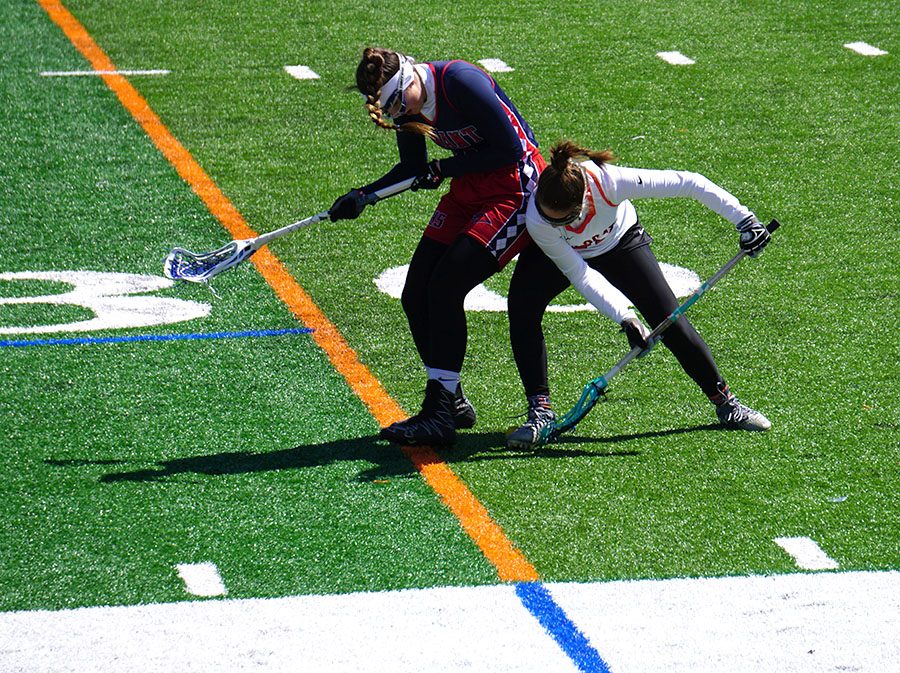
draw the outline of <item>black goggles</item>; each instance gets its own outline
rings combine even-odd
[[[586,214],[588,204],[587,191],[585,188],[585,193],[580,207],[561,218],[555,218],[548,215],[542,208],[539,200],[536,199],[535,204],[540,215],[543,219],[553,226],[566,226],[581,218]]]

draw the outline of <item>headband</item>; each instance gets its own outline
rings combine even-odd
[[[385,111],[389,109],[405,90],[413,80],[414,74],[413,61],[398,53],[400,64],[397,72],[386,82],[382,85],[379,99],[380,107]]]

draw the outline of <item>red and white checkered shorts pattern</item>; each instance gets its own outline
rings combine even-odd
[[[461,234],[467,235],[483,244],[496,258],[501,269],[530,242],[524,221],[529,198],[536,188],[538,176],[546,164],[539,152],[534,151],[526,154],[516,165],[489,172],[469,174],[451,180],[450,190],[440,201],[424,233],[427,238],[449,245]]]

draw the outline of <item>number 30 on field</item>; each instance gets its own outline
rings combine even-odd
[[[120,328],[144,327],[179,322],[207,316],[212,308],[209,304],[172,298],[150,296],[141,293],[156,292],[173,286],[175,282],[159,276],[89,271],[70,271],[36,272],[27,271],[14,273],[0,273],[0,283],[12,281],[45,281],[63,283],[73,287],[67,292],[37,296],[15,297],[0,297],[0,305],[46,304],[79,306],[95,313],[93,318],[58,324],[25,326],[0,326],[0,334],[23,334],[86,331]]]

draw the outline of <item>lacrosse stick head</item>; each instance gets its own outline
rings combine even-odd
[[[609,384],[603,376],[589,382],[585,387],[579,400],[571,410],[557,420],[554,424],[543,429],[540,436],[535,444],[537,446],[543,446],[555,440],[563,433],[574,429],[577,425],[590,411],[601,397],[605,394]]]
[[[205,282],[222,272],[242,262],[255,252],[256,248],[252,239],[233,241],[212,252],[198,254],[181,248],[174,248],[167,256],[164,261],[163,271],[166,277],[171,279],[198,283]]]

